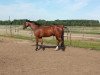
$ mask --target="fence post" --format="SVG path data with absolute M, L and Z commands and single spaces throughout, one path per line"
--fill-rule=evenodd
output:
M 72 43 L 71 38 L 71 28 L 69 28 L 70 36 L 70 47 Z
M 68 39 L 68 35 L 69 29 L 67 27 L 67 41 Z
M 9 25 L 5 26 L 6 32 L 5 36 L 6 34 L 7 36 L 7 26 Z
M 12 36 L 12 26 L 10 25 L 12 25 L 10 21 L 10 17 L 9 15 L 9 19 L 10 31 L 10 36 Z
M 85 28 L 85 25 L 83 23 L 83 39 L 84 41 L 84 36 L 85 36 L 84 32 Z

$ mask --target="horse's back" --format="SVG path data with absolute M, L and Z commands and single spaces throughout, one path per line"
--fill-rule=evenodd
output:
M 35 36 L 40 37 L 44 37 L 57 36 L 61 36 L 63 29 L 63 25 L 53 25 L 51 26 L 42 26 L 38 28 L 35 32 Z

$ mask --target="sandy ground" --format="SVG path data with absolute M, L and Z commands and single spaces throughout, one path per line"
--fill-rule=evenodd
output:
M 38 51 L 33 50 L 35 49 L 34 43 L 30 41 L 26 41 L 10 39 L 3 39 L 1 40 L 0 41 L 0 75 L 100 75 L 100 52 L 98 51 L 92 50 L 81 48 L 66 47 L 66 50 L 64 51 L 58 50 L 60 51 L 55 51 L 54 48 L 46 48 L 45 51 L 40 50 Z

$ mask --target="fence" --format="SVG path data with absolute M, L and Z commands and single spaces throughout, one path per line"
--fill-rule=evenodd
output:
M 65 41 L 66 39 L 68 43 L 66 44 L 71 45 L 73 44 L 73 41 L 89 41 L 94 43 L 97 42 L 98 44 L 98 41 L 100 45 L 100 27 L 86 27 L 82 26 L 84 27 L 80 26 L 82 27 L 78 26 L 67 26 L 69 27 L 65 27 L 64 31 L 65 29 L 64 38 L 65 36 Z M 24 28 L 20 25 L 11 25 L 13 26 L 7 25 L 0 25 L 0 35 L 3 36 L 14 36 L 27 37 L 29 39 L 33 39 L 34 35 L 33 36 L 33 31 L 29 28 L 25 30 L 22 29 Z M 53 38 L 49 37 L 51 38 L 49 39 L 55 39 Z M 91 46 L 91 43 L 90 44 Z
M 100 27 L 86 27 L 74 26 L 70 26 L 66 28 L 65 26 L 65 34 L 64 35 L 67 40 L 69 39 L 73 39 L 88 40 L 100 40 Z M 12 25 L 14 26 L 6 25 L 0 25 L 0 35 L 7 35 L 11 36 L 18 35 L 27 36 L 31 36 L 32 38 L 33 34 L 31 29 L 25 30 L 23 30 L 21 25 Z
M 82 26 L 80 27 L 80 26 L 69 26 L 69 27 L 65 28 L 65 32 L 68 32 L 67 29 L 69 29 L 70 34 L 69 34 L 70 36 L 68 36 L 68 33 L 64 35 L 68 38 L 68 37 L 71 37 L 72 39 L 80 39 L 80 40 L 100 40 L 100 27 L 84 27 L 84 26 L 82 27 Z M 68 37 L 67 36 L 68 36 Z
M 0 25 L 0 33 L 1 31 L 0 35 L 8 36 L 6 35 L 11 36 L 18 35 L 27 36 L 31 36 L 32 34 L 31 30 L 23 30 L 21 25 L 9 26 L 11 25 Z

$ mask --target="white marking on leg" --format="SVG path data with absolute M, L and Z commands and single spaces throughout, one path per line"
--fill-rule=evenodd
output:
M 54 49 L 57 50 L 58 50 L 58 46 Z

